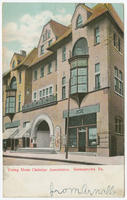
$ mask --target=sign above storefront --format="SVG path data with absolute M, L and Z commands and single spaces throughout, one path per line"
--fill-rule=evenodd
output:
M 96 104 L 94 105 L 86 106 L 79 109 L 74 109 L 70 110 L 69 115 L 69 117 L 71 117 L 83 115 L 93 113 L 100 112 L 100 104 Z M 69 111 L 64 111 L 63 114 L 63 118 L 67 118 L 68 112 Z

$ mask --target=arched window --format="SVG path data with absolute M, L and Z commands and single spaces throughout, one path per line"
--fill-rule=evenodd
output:
M 78 28 L 82 26 L 82 21 L 83 23 L 82 19 L 82 16 L 80 15 L 78 15 L 76 23 L 76 27 Z
M 76 42 L 73 48 L 72 52 L 72 56 L 81 55 L 88 55 L 88 44 L 86 39 L 85 38 L 81 38 L 77 41 Z
M 13 77 L 10 84 L 10 88 L 13 89 L 17 89 L 17 84 L 16 79 L 17 78 Z

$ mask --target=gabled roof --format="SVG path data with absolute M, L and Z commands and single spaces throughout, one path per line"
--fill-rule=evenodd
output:
M 68 28 L 68 30 L 60 37 L 54 42 L 52 44 L 48 49 L 49 50 L 53 50 L 54 48 L 54 46 L 55 48 L 57 44 L 61 41 L 69 36 L 72 32 L 72 28 L 70 28 L 72 27 Z
M 97 4 L 97 5 L 93 7 L 93 12 L 92 14 L 88 19 L 83 26 L 86 26 L 87 25 L 94 20 L 102 15 L 107 12 L 108 13 L 109 13 L 112 18 L 113 18 L 115 22 L 123 32 L 124 30 L 124 26 L 121 20 L 114 9 L 111 4 L 104 4 L 101 3 Z
M 53 20 L 50 20 L 49 23 L 51 27 L 53 32 L 57 38 L 58 38 L 65 33 L 68 29 L 68 27 L 61 24 Z
M 54 53 L 50 51 L 41 56 L 40 57 L 36 56 L 32 63 L 31 62 L 30 67 L 38 63 L 43 60 L 44 60 L 48 57 L 54 54 Z
M 25 58 L 18 66 L 17 64 L 17 68 L 16 66 L 13 70 L 17 70 L 20 66 L 27 66 L 31 65 L 31 64 L 33 61 L 37 56 L 38 51 L 37 48 L 34 48 Z
M 17 53 L 14 53 L 10 62 L 11 63 L 14 57 L 15 56 L 17 60 L 21 61 L 20 62 L 26 57 L 22 55 Z

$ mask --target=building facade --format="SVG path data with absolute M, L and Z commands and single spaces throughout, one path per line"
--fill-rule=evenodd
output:
M 124 63 L 124 31 L 123 24 L 111 4 L 98 4 L 91 9 L 84 4 L 78 4 L 75 9 L 70 26 L 65 26 L 51 19 L 43 28 L 37 48 L 34 48 L 28 55 L 23 51 L 19 54 L 14 53 L 10 65 L 10 71 L 3 75 L 3 138 L 4 143 L 8 149 L 15 150 L 23 147 L 40 148 L 47 148 L 51 147 L 57 151 L 64 152 L 66 144 L 69 151 L 78 152 L 89 152 L 103 156 L 124 155 Z

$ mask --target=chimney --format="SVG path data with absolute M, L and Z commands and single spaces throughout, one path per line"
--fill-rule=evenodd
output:
M 26 51 L 22 50 L 20 50 L 20 54 L 25 57 L 26 55 Z

